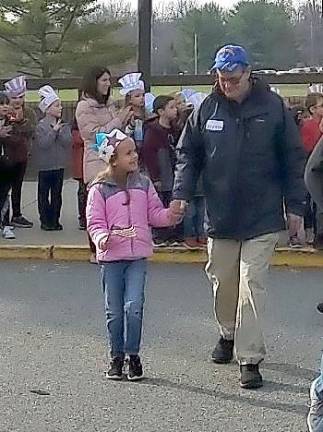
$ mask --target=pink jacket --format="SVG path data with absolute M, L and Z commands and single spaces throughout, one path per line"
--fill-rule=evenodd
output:
M 138 173 L 129 175 L 127 189 L 130 199 L 127 205 L 127 193 L 121 189 L 113 182 L 97 183 L 91 186 L 89 193 L 87 205 L 87 228 L 90 235 L 97 248 L 97 258 L 99 262 L 108 262 L 120 260 L 134 260 L 151 256 L 153 251 L 151 227 L 166 227 L 171 225 L 169 210 L 164 208 L 151 181 L 146 177 Z M 114 228 L 127 228 L 131 226 L 135 227 L 136 233 L 136 237 L 130 238 L 124 238 L 110 232 Z M 100 241 L 106 238 L 109 235 L 107 251 L 100 249 Z
M 115 110 L 112 105 L 109 106 L 101 104 L 94 99 L 87 97 L 83 97 L 78 104 L 76 110 L 75 114 L 80 134 L 84 142 L 83 173 L 84 181 L 86 184 L 94 180 L 97 175 L 106 168 L 106 164 L 98 158 L 97 152 L 90 147 L 95 143 L 95 135 L 99 132 L 109 132 L 115 128 L 122 128 L 121 122 L 117 116 Z

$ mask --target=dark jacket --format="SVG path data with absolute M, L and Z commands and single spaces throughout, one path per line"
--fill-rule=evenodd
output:
M 16 121 L 13 117 L 6 122 L 12 126 L 12 131 L 8 138 L 3 139 L 5 153 L 12 164 L 27 162 L 29 154 L 31 150 L 31 143 L 33 138 L 36 125 L 36 116 L 33 110 L 28 107 L 24 107 L 24 119 L 20 121 Z
M 191 196 L 200 173 L 202 172 L 209 220 L 209 228 L 208 233 L 211 237 L 244 240 L 284 229 L 283 204 L 284 198 L 288 212 L 303 216 L 305 205 L 305 189 L 303 177 L 305 157 L 297 127 L 281 98 L 260 81 L 253 80 L 250 95 L 240 104 L 229 100 L 217 89 L 203 102 L 199 110 L 192 114 L 183 132 L 178 147 L 178 159 L 174 190 L 174 198 L 188 200 Z
M 175 134 L 173 129 L 166 129 L 159 124 L 158 119 L 146 123 L 143 147 L 142 150 L 142 156 L 143 162 L 148 171 L 150 177 L 153 182 L 161 182 L 160 192 L 172 191 L 174 182 L 174 176 L 176 156 L 175 151 Z

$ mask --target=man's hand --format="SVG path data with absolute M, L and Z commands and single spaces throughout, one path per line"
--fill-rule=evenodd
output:
M 301 243 L 305 243 L 304 217 L 297 215 L 296 215 L 292 213 L 288 213 L 287 216 L 287 222 L 289 234 L 290 237 L 296 236 Z
M 186 206 L 187 205 L 186 201 L 182 200 L 173 200 L 170 204 L 169 208 L 170 210 L 170 216 L 171 220 L 174 225 L 179 224 L 182 220 L 185 214 Z
M 10 134 L 12 130 L 12 126 L 4 126 L 0 128 L 0 137 L 2 138 L 6 138 L 11 135 Z

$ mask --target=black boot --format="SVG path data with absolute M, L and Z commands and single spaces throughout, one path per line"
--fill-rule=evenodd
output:
M 222 337 L 221 337 L 214 350 L 212 353 L 212 359 L 215 363 L 224 364 L 232 362 L 233 357 L 234 340 L 227 340 Z
M 262 377 L 259 371 L 259 365 L 257 364 L 248 364 L 246 365 L 241 365 L 240 368 L 241 377 L 240 380 L 240 386 L 245 389 L 255 389 L 259 388 L 263 386 L 263 382 Z

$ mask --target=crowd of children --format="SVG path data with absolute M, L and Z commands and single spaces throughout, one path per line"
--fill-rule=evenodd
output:
M 144 83 L 141 79 L 141 73 L 128 73 L 118 81 L 121 87 L 119 100 L 114 102 L 110 99 L 111 93 L 110 72 L 107 68 L 93 67 L 84 78 L 82 98 L 79 102 L 73 124 L 69 125 L 62 121 L 62 105 L 57 94 L 49 85 L 39 89 L 40 102 L 38 115 L 25 105 L 26 79 L 22 76 L 13 79 L 5 84 L 5 89 L 0 95 L 0 225 L 4 239 L 15 239 L 14 227 L 30 228 L 34 225 L 21 214 L 21 191 L 28 160 L 32 152 L 34 165 L 38 168 L 38 209 L 41 229 L 45 231 L 59 231 L 63 229 L 60 219 L 64 170 L 72 164 L 72 174 L 79 184 L 77 196 L 79 229 L 86 229 L 86 217 L 85 213 L 88 185 L 103 166 L 92 153 L 91 146 L 93 138 L 92 130 L 107 131 L 116 126 L 134 140 L 139 158 L 139 170 L 151 178 L 162 202 L 167 206 L 170 201 L 173 184 L 176 154 L 176 144 L 191 111 L 207 96 L 189 89 L 167 96 L 156 97 L 149 93 L 145 93 Z M 202 247 L 205 242 L 204 223 L 206 211 L 202 192 L 199 187 L 195 199 L 190 203 L 186 219 L 178 227 L 158 228 L 154 229 L 153 236 L 155 246 L 184 246 L 191 249 Z M 93 253 L 92 262 L 96 262 L 96 247 L 89 237 L 91 249 Z

